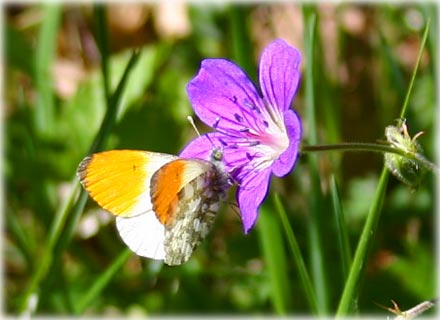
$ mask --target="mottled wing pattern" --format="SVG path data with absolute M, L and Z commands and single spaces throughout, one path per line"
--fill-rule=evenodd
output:
M 167 208 L 168 219 L 166 219 L 164 245 L 165 255 L 164 262 L 170 265 L 178 265 L 187 261 L 194 250 L 207 235 L 211 229 L 220 206 L 220 202 L 225 198 L 227 188 L 230 186 L 228 182 L 228 176 L 214 164 L 210 162 L 202 160 L 185 160 L 181 159 L 169 163 L 159 170 L 158 175 L 165 174 L 170 175 L 170 171 L 174 171 L 172 166 L 177 166 L 184 163 L 185 181 L 179 192 L 175 193 L 175 199 L 170 199 L 170 204 Z M 154 206 L 155 204 L 154 185 L 155 177 L 153 177 L 152 196 Z M 154 208 L 157 215 L 162 214 Z

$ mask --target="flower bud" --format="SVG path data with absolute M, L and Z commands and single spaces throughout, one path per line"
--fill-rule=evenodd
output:
M 419 132 L 412 138 L 408 135 L 407 127 L 404 119 L 398 121 L 398 126 L 387 126 L 385 130 L 385 135 L 388 143 L 394 148 L 399 149 L 409 156 L 408 157 L 392 153 L 385 153 L 385 163 L 387 167 L 395 177 L 412 188 L 416 188 L 419 184 L 426 170 L 419 162 L 414 159 L 416 155 L 421 153 L 422 149 L 420 145 L 416 140 L 423 132 Z

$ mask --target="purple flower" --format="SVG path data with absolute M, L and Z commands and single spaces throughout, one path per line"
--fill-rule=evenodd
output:
M 301 122 L 299 117 L 290 107 L 297 90 L 300 78 L 299 66 L 301 59 L 300 52 L 279 38 L 264 48 L 260 61 L 259 70 L 260 93 L 242 69 L 232 62 L 224 59 L 206 59 L 202 61 L 200 71 L 189 83 L 187 87 L 189 98 L 198 117 L 216 131 L 197 138 L 184 148 L 180 156 L 187 158 L 199 158 L 209 160 L 214 146 L 221 146 L 223 153 L 223 162 L 226 170 L 237 184 L 237 200 L 246 234 L 253 227 L 258 215 L 258 209 L 266 196 L 271 174 L 280 177 L 284 176 L 292 170 L 298 157 L 301 137 Z

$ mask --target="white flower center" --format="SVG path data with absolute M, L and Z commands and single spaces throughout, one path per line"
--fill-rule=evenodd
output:
M 289 139 L 284 121 L 284 116 L 279 109 L 268 104 L 264 98 L 255 104 L 247 101 L 241 102 L 241 114 L 236 113 L 233 115 L 235 119 L 233 124 L 228 125 L 228 122 L 219 117 L 213 127 L 217 132 L 222 134 L 220 140 L 225 147 L 233 149 L 244 154 L 243 158 L 235 163 L 238 167 L 245 166 L 249 166 L 254 170 L 262 170 L 270 167 L 279 156 L 286 151 L 289 145 Z
M 281 115 L 272 113 L 266 113 L 264 118 L 265 118 L 264 126 L 260 126 L 257 131 L 251 129 L 250 133 L 255 135 L 254 139 L 260 142 L 254 147 L 257 152 L 255 162 L 256 169 L 264 169 L 272 165 L 272 163 L 289 147 L 289 140 L 284 122 Z

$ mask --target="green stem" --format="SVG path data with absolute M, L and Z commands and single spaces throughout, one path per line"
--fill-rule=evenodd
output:
M 48 239 L 42 253 L 41 259 L 33 276 L 30 283 L 25 292 L 23 300 L 20 308 L 21 312 L 31 309 L 31 305 L 34 297 L 38 300 L 37 288 L 42 279 L 46 275 L 53 260 L 52 250 L 55 246 L 60 236 L 63 227 L 69 213 L 74 204 L 79 187 L 75 176 L 71 184 L 73 188 L 67 200 L 56 214 L 50 229 Z
M 279 195 L 275 193 L 274 196 L 275 206 L 279 213 L 280 218 L 287 238 L 292 255 L 295 261 L 295 264 L 298 270 L 299 275 L 307 299 L 310 307 L 315 315 L 319 313 L 316 296 L 311 279 L 307 270 L 300 248 L 293 231 L 291 227 L 286 213 L 280 199 Z
M 400 115 L 400 118 L 403 119 L 405 118 L 406 110 L 409 104 L 409 99 L 412 92 L 413 86 L 415 82 L 415 78 L 417 74 L 417 70 L 418 70 L 425 46 L 429 32 L 430 26 L 430 20 L 429 17 L 426 23 L 425 30 L 423 35 L 420 49 L 418 55 L 416 64 L 413 71 L 405 99 L 402 108 Z
M 356 289 L 359 285 L 360 279 L 363 273 L 364 266 L 366 262 L 368 251 L 371 246 L 373 238 L 375 234 L 380 217 L 389 175 L 389 172 L 385 167 L 382 172 L 378 187 L 371 207 L 358 244 L 348 278 L 345 285 L 337 311 L 337 317 L 345 317 L 349 311 L 352 304 L 356 299 Z M 400 114 L 400 118 L 404 119 L 409 101 L 409 97 L 412 90 L 415 79 L 428 34 L 430 21 L 428 20 L 423 37 L 416 65 L 413 72 L 405 100 Z M 411 156 L 416 160 L 425 159 L 420 154 L 403 152 L 402 156 Z M 394 152 L 399 150 L 395 149 Z M 432 164 L 434 168 L 436 167 Z
M 61 5 L 51 3 L 44 6 L 43 12 L 44 16 L 39 33 L 35 58 L 35 75 L 37 98 L 33 114 L 35 115 L 34 124 L 38 134 L 43 136 L 50 137 L 55 134 L 55 97 L 53 91 L 53 80 L 51 67 L 54 63 L 56 50 L 56 38 L 61 16 Z
M 389 172 L 385 167 L 382 172 L 381 176 L 374 200 L 369 212 L 358 244 L 350 271 L 337 311 L 337 317 L 346 316 L 351 306 L 355 304 L 355 295 L 356 289 L 359 284 L 359 279 L 363 271 L 369 249 L 371 246 L 380 217 L 382 207 L 389 175 Z
M 428 160 L 422 155 L 418 153 L 405 152 L 404 150 L 390 146 L 390 145 L 375 143 L 366 143 L 355 142 L 351 143 L 343 143 L 324 145 L 319 145 L 309 146 L 303 145 L 301 148 L 301 153 L 321 152 L 326 151 L 341 151 L 348 152 L 357 151 L 368 152 L 389 153 L 393 153 L 405 157 L 409 159 L 418 161 L 421 165 L 435 173 L 439 173 L 440 171 L 438 167 L 433 163 Z
M 352 263 L 352 258 L 350 245 L 349 238 L 346 225 L 339 193 L 337 185 L 335 176 L 333 174 L 331 177 L 331 184 L 330 189 L 333 207 L 335 215 L 337 235 L 339 245 L 339 249 L 341 256 L 342 270 L 344 279 L 347 279 L 349 272 L 350 267 Z
M 329 290 L 327 282 L 327 276 L 326 261 L 321 237 L 323 233 L 323 227 L 321 223 L 323 220 L 323 197 L 320 188 L 320 177 L 318 167 L 318 161 L 316 157 L 309 157 L 308 161 L 310 168 L 310 179 L 311 183 L 310 192 L 308 200 L 310 208 L 309 236 L 310 244 L 309 252 L 310 256 L 311 272 L 316 300 L 317 311 L 318 315 L 324 315 L 328 313 L 329 299 Z M 318 140 L 316 121 L 315 87 L 314 82 L 316 72 L 314 54 L 317 18 L 315 6 L 303 5 L 303 13 L 305 24 L 305 31 L 304 35 L 305 43 L 305 56 L 308 63 L 305 73 L 304 80 L 305 88 L 306 118 L 308 119 L 309 135 L 309 140 L 312 144 L 316 144 Z
M 383 144 L 373 143 L 351 142 L 346 143 L 341 143 L 324 145 L 302 146 L 301 149 L 301 153 L 317 152 L 328 151 L 337 151 L 335 150 L 344 151 L 363 151 L 385 153 L 395 153 L 403 156 L 407 156 L 405 152 L 399 149 Z
M 57 213 L 51 226 L 47 244 L 44 248 L 41 259 L 33 276 L 29 285 L 26 290 L 20 310 L 25 313 L 29 308 L 34 296 L 38 301 L 38 287 L 40 283 L 46 275 L 54 259 L 53 252 L 56 245 L 59 241 L 61 233 L 64 229 L 65 223 L 68 216 L 71 211 L 79 189 L 79 185 L 76 176 L 72 182 L 73 189 L 68 199 Z M 126 83 L 127 83 L 127 78 L 138 59 L 140 54 L 139 52 L 133 52 L 125 71 L 113 95 L 111 96 L 110 103 L 107 107 L 107 111 L 97 136 L 90 150 L 89 154 L 96 152 L 102 149 L 106 138 L 107 138 L 115 121 L 121 96 Z M 69 239 L 73 232 L 72 225 L 68 234 Z M 84 199 L 85 190 L 82 190 L 80 198 Z M 75 215 L 79 215 L 81 210 L 77 210 Z M 73 221 L 78 221 L 78 217 L 73 217 Z M 83 200 L 83 205 L 86 203 Z
M 132 255 L 132 251 L 127 248 L 121 252 L 119 256 L 115 259 L 112 265 L 103 273 L 102 273 L 86 292 L 78 299 L 75 309 L 76 314 L 83 314 L 86 309 L 105 287 L 125 263 Z

